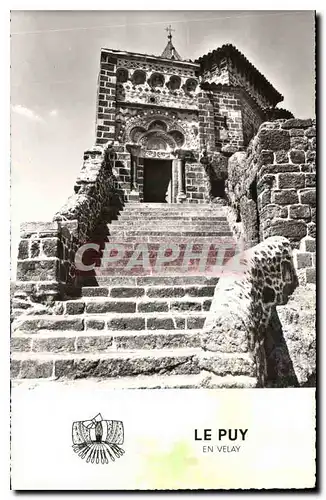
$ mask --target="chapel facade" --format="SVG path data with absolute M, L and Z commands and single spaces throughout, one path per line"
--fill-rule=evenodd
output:
M 111 142 L 121 163 L 116 163 L 117 187 L 122 194 L 124 201 L 174 203 L 184 202 L 201 203 L 224 197 L 224 176 L 212 173 L 208 184 L 205 172 L 207 155 L 218 152 L 226 159 L 235 152 L 245 150 L 261 124 L 268 119 L 293 117 L 288 111 L 274 107 L 284 98 L 263 75 L 232 44 L 224 45 L 194 61 L 183 60 L 174 46 L 172 39 L 171 28 L 167 28 L 168 33 L 168 43 L 160 56 L 105 49 L 101 49 L 100 70 L 98 84 L 96 121 L 96 144 L 104 146 Z

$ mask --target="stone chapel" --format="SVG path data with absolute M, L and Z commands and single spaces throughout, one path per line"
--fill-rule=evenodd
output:
M 292 114 L 285 110 L 274 108 L 284 98 L 263 75 L 231 44 L 224 45 L 194 61 L 182 59 L 172 41 L 171 28 L 167 28 L 168 34 L 168 43 L 160 56 L 106 49 L 102 49 L 98 85 L 96 132 L 96 143 L 102 146 L 113 140 L 123 165 L 118 173 L 119 185 L 127 200 L 135 202 L 165 202 L 170 203 L 183 202 L 202 203 L 214 198 L 224 198 L 224 180 L 222 172 L 210 172 L 210 183 L 205 182 L 203 171 L 207 154 L 211 151 L 220 152 L 225 159 L 235 152 L 245 150 L 261 124 L 272 116 L 291 118 Z

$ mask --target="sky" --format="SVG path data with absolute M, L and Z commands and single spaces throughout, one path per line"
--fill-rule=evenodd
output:
M 280 106 L 289 110 L 298 118 L 315 117 L 314 11 L 216 11 L 13 11 L 11 18 L 11 197 L 12 245 L 14 253 L 18 238 L 19 223 L 23 221 L 50 220 L 73 192 L 73 186 L 82 163 L 83 152 L 95 143 L 95 116 L 96 90 L 101 47 L 160 55 L 167 42 L 165 27 L 170 24 L 174 30 L 173 42 L 182 58 L 193 60 L 226 43 L 233 43 L 274 86 L 285 97 Z

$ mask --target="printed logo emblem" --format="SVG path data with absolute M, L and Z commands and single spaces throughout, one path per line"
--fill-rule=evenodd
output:
M 113 461 L 117 458 L 121 457 L 125 452 L 121 447 L 124 441 L 124 429 L 122 421 L 112 420 L 104 420 L 100 413 L 90 420 L 73 422 L 72 427 L 72 435 L 73 449 L 82 459 L 86 459 L 86 462 L 108 464 L 110 460 Z

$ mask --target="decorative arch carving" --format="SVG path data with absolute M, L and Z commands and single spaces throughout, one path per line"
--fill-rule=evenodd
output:
M 173 138 L 167 134 L 159 130 L 151 130 L 142 135 L 139 140 L 139 144 L 148 150 L 161 150 L 165 151 L 169 149 L 173 150 L 176 148 L 176 144 Z
M 175 148 L 197 149 L 199 147 L 198 132 L 198 118 L 194 113 L 190 114 L 180 115 L 167 111 L 156 110 L 156 112 L 143 110 L 125 111 L 122 109 L 117 112 L 117 121 L 121 120 L 122 126 L 121 131 L 117 139 L 121 142 L 131 142 L 139 144 L 141 138 L 150 131 L 155 132 L 162 135 L 166 134 L 165 143 L 171 147 L 173 143 Z

